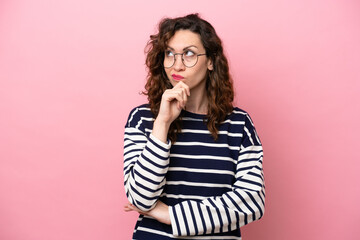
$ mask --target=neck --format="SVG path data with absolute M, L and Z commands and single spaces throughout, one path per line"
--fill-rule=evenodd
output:
M 200 114 L 207 114 L 208 110 L 208 99 L 207 94 L 205 89 L 204 89 L 201 91 L 197 91 L 196 89 L 192 89 L 190 92 L 190 97 L 188 97 L 188 100 L 185 109 L 190 112 Z

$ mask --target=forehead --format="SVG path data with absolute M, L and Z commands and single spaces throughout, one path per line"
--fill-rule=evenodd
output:
M 201 41 L 200 35 L 189 30 L 179 30 L 177 31 L 176 31 L 173 37 L 168 41 L 167 45 L 172 48 L 176 50 L 182 50 L 187 47 L 192 45 L 197 47 L 199 49 L 204 49 L 203 45 Z

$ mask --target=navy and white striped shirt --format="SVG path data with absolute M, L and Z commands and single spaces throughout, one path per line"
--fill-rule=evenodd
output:
M 133 239 L 157 240 L 178 238 L 185 239 L 241 239 L 240 227 L 258 219 L 264 214 L 265 194 L 264 179 L 262 165 L 263 153 L 261 143 L 257 134 L 250 116 L 244 111 L 235 107 L 232 112 L 220 126 L 218 140 L 214 140 L 204 121 L 205 115 L 188 112 L 183 110 L 183 123 L 182 132 L 178 134 L 176 142 L 165 144 L 151 134 L 153 126 L 154 117 L 150 110 L 149 105 L 141 105 L 131 111 L 125 127 L 124 142 L 124 183 L 127 196 L 130 202 L 140 209 L 146 211 L 150 210 L 159 199 L 169 206 L 171 225 L 163 224 L 152 218 L 140 215 L 135 228 Z

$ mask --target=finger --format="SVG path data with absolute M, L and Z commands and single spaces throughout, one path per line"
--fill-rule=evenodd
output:
M 179 102 L 177 106 L 178 106 L 180 110 L 184 106 L 184 101 L 183 97 L 182 90 L 178 89 L 173 89 L 167 92 L 163 95 L 164 99 L 162 100 L 165 100 L 169 102 L 176 100 Z
M 183 103 L 183 108 L 185 108 L 188 98 L 187 94 L 186 89 L 183 89 L 182 94 L 184 105 Z
M 124 209 L 134 210 L 137 209 L 133 204 L 129 203 L 128 203 L 124 205 Z
M 129 212 L 134 211 L 132 209 L 124 208 L 125 213 L 126 212 Z
M 187 102 L 189 94 L 189 88 L 186 84 L 181 82 L 181 83 L 178 90 L 181 91 L 182 102 L 181 100 L 182 109 L 183 107 L 184 109 Z
M 177 95 L 179 94 L 179 89 L 169 89 L 171 90 L 166 90 L 163 95 L 163 100 L 166 100 L 170 102 L 174 100 L 175 99 L 179 100 L 178 99 Z
M 131 208 L 132 204 L 128 203 L 124 205 L 124 211 L 128 212 L 129 211 L 133 211 L 132 206 Z
M 183 86 L 184 90 L 185 89 L 187 97 L 188 96 L 190 96 L 190 90 L 189 86 L 184 83 Z
M 185 89 L 187 96 L 190 96 L 190 89 L 188 85 L 181 81 L 181 82 L 178 83 L 174 88 L 174 89 L 178 88 Z
M 131 204 L 126 205 L 124 206 L 124 210 L 125 212 L 129 212 L 134 211 L 139 213 L 140 214 L 146 215 L 146 213 L 142 211 L 133 205 Z
M 184 89 L 179 89 L 177 100 L 180 102 L 180 106 L 182 109 L 185 108 L 186 103 L 187 99 L 186 94 Z
M 124 206 L 124 211 L 127 212 L 134 211 L 132 209 L 127 206 Z

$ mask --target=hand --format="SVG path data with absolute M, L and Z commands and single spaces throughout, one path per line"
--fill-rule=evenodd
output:
M 157 120 L 168 125 L 169 125 L 179 116 L 182 109 L 185 108 L 187 101 L 188 96 L 190 96 L 190 90 L 188 86 L 180 80 L 172 89 L 169 89 L 165 90 L 162 96 L 161 102 L 158 115 Z
M 167 143 L 167 137 L 169 128 L 171 123 L 179 116 L 181 111 L 185 106 L 187 102 L 188 96 L 190 96 L 190 90 L 188 86 L 184 83 L 180 81 L 172 89 L 168 89 L 164 91 L 160 105 L 159 112 L 157 117 L 154 122 L 152 133 L 155 137 L 161 140 L 162 142 Z
M 130 203 L 128 203 L 124 206 L 124 210 L 127 212 L 134 211 L 138 212 L 140 214 L 153 217 L 154 218 L 160 222 L 166 224 L 171 225 L 171 222 L 169 213 L 168 209 L 168 205 L 167 205 L 160 201 L 158 201 L 155 207 L 149 211 L 145 212 L 146 211 L 142 211 Z

